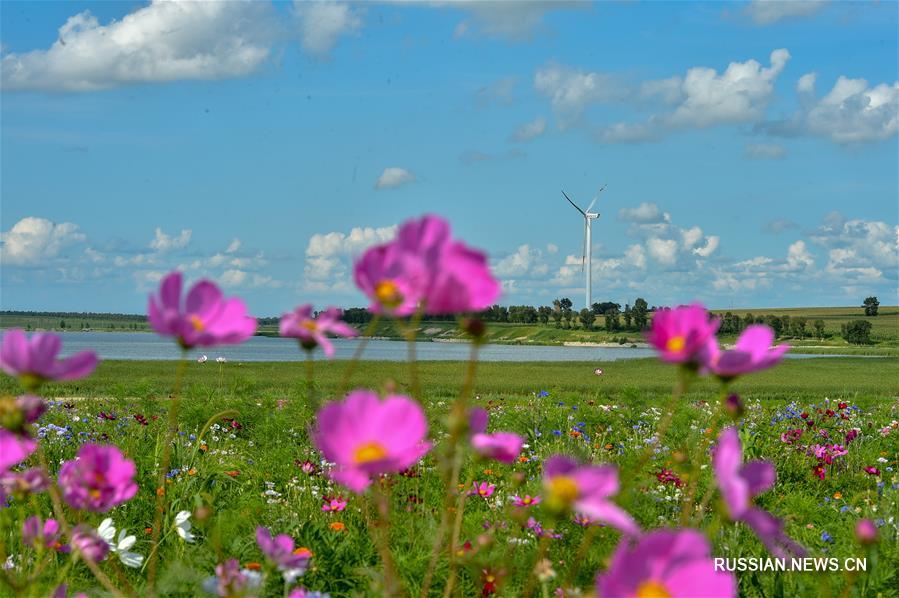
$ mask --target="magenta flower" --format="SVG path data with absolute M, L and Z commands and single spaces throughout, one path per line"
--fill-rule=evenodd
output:
M 0 426 L 19 435 L 28 435 L 27 425 L 33 423 L 38 420 L 47 408 L 45 401 L 39 397 L 25 394 L 16 398 L 0 398 Z
M 202 585 L 203 589 L 222 598 L 244 596 L 255 596 L 255 591 L 261 586 L 262 577 L 258 572 L 247 569 L 241 569 L 239 562 L 232 558 L 216 566 L 215 571 L 216 575 L 205 580 Z
M 509 432 L 496 432 L 492 434 L 485 434 L 488 416 L 487 410 L 476 408 L 471 410 L 469 421 L 469 427 L 471 434 L 470 441 L 473 449 L 480 455 L 505 463 L 513 463 L 520 453 L 524 442 L 522 436 Z
M 802 556 L 805 550 L 789 538 L 783 531 L 783 522 L 766 511 L 752 506 L 751 501 L 753 497 L 771 488 L 776 480 L 776 473 L 773 465 L 766 461 L 753 461 L 743 465 L 741 445 L 736 427 L 729 427 L 720 434 L 712 459 L 715 476 L 730 518 L 735 521 L 743 521 L 752 529 L 770 552 L 779 558 L 786 558 L 787 551 Z
M 878 531 L 874 522 L 869 519 L 860 519 L 855 526 L 855 536 L 859 543 L 866 545 L 872 544 L 876 542 L 878 538 Z
M 660 358 L 665 362 L 695 364 L 699 362 L 700 354 L 711 338 L 713 339 L 719 325 L 719 320 L 711 318 L 705 307 L 698 303 L 687 306 L 679 306 L 672 309 L 661 309 L 653 315 L 651 328 L 646 334 L 646 339 L 660 354 Z
M 879 476 L 881 472 L 878 468 L 871 466 L 867 466 L 862 469 L 869 475 Z
M 64 462 L 60 470 L 58 480 L 64 498 L 71 507 L 96 512 L 104 512 L 132 498 L 136 493 L 138 488 L 134 480 L 136 469 L 134 462 L 125 458 L 117 447 L 85 444 L 80 449 L 75 460 Z
M 310 351 L 320 345 L 327 357 L 332 357 L 335 351 L 333 345 L 328 338 L 328 334 L 344 337 L 354 337 L 359 333 L 341 319 L 343 313 L 340 309 L 331 307 L 314 318 L 311 303 L 296 308 L 293 312 L 286 313 L 281 317 L 279 332 L 282 337 L 288 337 L 297 338 L 304 349 Z
M 50 485 L 50 480 L 42 467 L 34 467 L 21 472 L 16 472 L 10 471 L 0 472 L 0 503 L 5 502 L 7 496 L 16 494 L 24 496 L 30 494 L 40 493 L 47 490 Z
M 37 449 L 37 444 L 35 440 L 29 437 L 16 434 L 4 428 L 0 428 L 0 475 L 6 474 L 10 468 L 20 463 L 28 458 Z
M 519 507 L 530 507 L 540 503 L 542 499 L 538 496 L 532 497 L 530 495 L 520 496 L 516 495 L 512 497 L 514 506 Z
M 57 521 L 53 519 L 49 519 L 45 522 L 38 516 L 30 516 L 24 522 L 22 528 L 22 538 L 23 544 L 36 548 L 40 547 L 49 548 L 57 547 L 60 536 L 60 527 Z
M 480 482 L 474 481 L 472 489 L 468 494 L 472 496 L 479 496 L 485 498 L 492 496 L 495 490 L 496 486 L 487 482 Z
M 4 334 L 0 348 L 0 367 L 11 376 L 18 377 L 26 389 L 33 390 L 46 381 L 67 381 L 82 378 L 88 375 L 95 369 L 98 359 L 94 351 L 84 351 L 64 359 L 56 360 L 62 346 L 60 336 L 50 333 L 35 333 L 29 340 L 21 329 L 11 329 Z
M 324 503 L 321 509 L 324 512 L 341 512 L 345 509 L 347 505 L 347 501 L 339 497 L 329 498 L 331 497 L 324 497 Z
M 733 349 L 721 351 L 715 338 L 710 338 L 701 356 L 703 372 L 710 372 L 724 380 L 730 380 L 740 375 L 760 371 L 771 367 L 780 362 L 790 346 L 784 343 L 772 348 L 774 333 L 772 329 L 765 325 L 755 324 L 747 327 L 739 337 Z
M 648 597 L 694 598 L 700 596 L 722 598 L 737 595 L 737 584 L 732 572 L 716 571 L 708 542 L 702 534 L 692 529 L 679 530 L 658 530 L 644 536 L 632 547 L 630 539 L 622 539 L 615 552 L 608 570 L 597 577 L 597 592 L 600 596 L 621 598 Z
M 294 550 L 294 540 L 284 533 L 273 537 L 269 529 L 259 526 L 256 532 L 257 543 L 263 554 L 282 572 L 289 585 L 307 570 L 309 562 L 309 553 L 300 549 Z
M 104 560 L 110 551 L 110 546 L 98 533 L 95 529 L 85 525 L 80 525 L 74 529 L 71 538 L 71 545 L 75 550 L 86 558 L 94 562 L 100 562 Z
M 573 459 L 560 455 L 555 455 L 545 460 L 543 482 L 547 492 L 546 496 L 547 506 L 556 511 L 565 511 L 572 509 L 597 521 L 606 523 L 626 534 L 635 535 L 639 533 L 639 527 L 631 516 L 624 510 L 610 501 L 609 497 L 617 493 L 619 489 L 617 468 L 612 465 L 597 466 L 591 465 L 578 465 Z
M 372 301 L 369 309 L 378 313 L 388 313 L 399 316 L 413 314 L 421 305 L 429 314 L 447 314 L 481 310 L 491 305 L 499 294 L 500 286 L 490 273 L 486 257 L 483 253 L 470 249 L 461 242 L 452 240 L 449 224 L 439 217 L 429 215 L 403 224 L 392 242 L 370 248 L 354 265 L 354 277 L 356 284 Z
M 326 459 L 337 465 L 330 473 L 331 478 L 355 492 L 362 492 L 371 484 L 371 477 L 386 473 L 399 472 L 411 466 L 430 450 L 431 444 L 425 440 L 428 429 L 426 418 L 419 404 L 408 397 L 397 395 L 389 395 L 382 402 L 374 392 L 360 389 L 352 392 L 342 401 L 332 402 L 321 409 L 317 415 L 318 427 L 314 434 L 314 441 Z
M 193 285 L 183 302 L 181 297 L 182 277 L 181 272 L 172 272 L 163 278 L 157 295 L 151 295 L 148 302 L 148 319 L 153 329 L 159 334 L 175 338 L 183 348 L 189 348 L 197 346 L 206 347 L 241 343 L 256 332 L 256 319 L 248 316 L 244 302 L 237 298 L 224 299 L 220 289 L 211 281 L 202 280 Z

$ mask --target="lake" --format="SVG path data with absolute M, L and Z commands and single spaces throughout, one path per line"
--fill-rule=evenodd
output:
M 172 340 L 151 333 L 105 332 L 61 332 L 64 356 L 86 349 L 96 350 L 101 359 L 132 360 L 169 360 L 179 358 L 180 352 Z M 599 362 L 650 357 L 656 353 L 650 348 L 620 348 L 523 345 L 486 345 L 479 350 L 479 359 L 485 361 L 592 361 Z M 299 361 L 305 359 L 305 354 L 299 349 L 295 340 L 269 337 L 254 336 L 241 345 L 191 351 L 191 357 L 196 358 L 205 354 L 211 362 L 220 356 L 230 361 Z M 467 343 L 416 342 L 416 359 L 426 361 L 460 361 L 469 359 L 470 347 Z M 361 359 L 387 361 L 405 361 L 408 357 L 408 348 L 405 342 L 373 339 L 366 342 Z M 351 359 L 362 341 L 357 339 L 333 339 L 336 350 L 335 359 Z M 314 353 L 317 359 L 324 358 L 320 350 Z M 811 355 L 788 355 L 788 357 L 815 357 Z

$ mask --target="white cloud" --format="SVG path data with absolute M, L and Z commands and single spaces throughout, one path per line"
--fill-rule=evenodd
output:
M 553 109 L 563 126 L 568 126 L 578 119 L 590 103 L 618 101 L 626 98 L 630 91 L 612 75 L 575 69 L 563 65 L 553 64 L 536 70 L 534 84 L 537 91 L 549 98 Z
M 667 239 L 651 238 L 647 240 L 647 248 L 651 257 L 660 264 L 668 266 L 676 264 L 677 256 L 678 245 L 676 241 L 672 239 Z
M 482 107 L 492 104 L 511 105 L 514 101 L 514 92 L 518 82 L 518 78 L 514 76 L 508 76 L 481 87 L 476 91 L 475 98 L 476 103 Z
M 634 244 L 629 246 L 625 254 L 626 261 L 630 264 L 639 269 L 646 269 L 646 259 L 645 252 L 642 245 L 638 244 Z
M 234 253 L 238 251 L 241 247 L 242 243 L 239 238 L 234 238 L 230 243 L 226 249 L 226 253 Z
M 27 217 L 20 220 L 8 231 L 4 232 L 0 235 L 2 262 L 8 265 L 26 266 L 33 265 L 45 265 L 46 261 L 56 257 L 63 248 L 73 244 L 85 241 L 86 237 L 75 224 L 66 222 L 57 224 L 43 218 Z
M 804 94 L 813 93 L 814 91 L 817 78 L 817 73 L 811 72 L 801 76 L 797 83 L 797 93 Z
M 245 271 L 234 269 L 228 269 L 223 272 L 219 278 L 220 283 L 227 287 L 233 287 L 242 285 L 247 279 L 247 274 Z
M 557 254 L 559 249 L 558 246 L 552 243 L 548 243 L 546 247 L 547 252 L 551 255 L 553 255 Z
M 321 0 L 310 1 L 306 0 L 295 0 L 294 9 L 299 21 L 300 41 L 303 48 L 306 52 L 318 56 L 327 56 L 335 46 L 340 36 L 358 31 L 362 25 L 362 19 L 350 3 Z
M 692 253 L 700 257 L 705 258 L 709 257 L 718 247 L 720 239 L 718 236 L 713 235 L 706 238 L 706 242 L 704 246 L 692 249 Z
M 497 261 L 493 267 L 493 271 L 496 276 L 503 278 L 521 276 L 527 273 L 533 264 L 539 257 L 539 250 L 533 249 L 526 244 L 520 246 L 515 252 Z
M 744 12 L 751 17 L 754 22 L 759 25 L 768 25 L 784 19 L 807 17 L 814 15 L 826 5 L 825 0 L 753 0 L 745 7 Z
M 546 130 L 547 123 L 545 118 L 541 116 L 534 120 L 522 124 L 514 131 L 510 138 L 511 141 L 520 143 L 530 141 L 542 135 Z
M 828 249 L 829 262 L 827 267 L 835 272 L 841 269 L 856 268 L 871 266 L 885 269 L 891 272 L 891 278 L 896 278 L 896 269 L 899 264 L 899 226 L 888 224 L 882 221 L 869 221 L 858 219 L 847 220 L 837 213 L 833 213 L 827 218 L 825 224 L 817 229 L 810 237 L 814 243 Z
M 585 3 L 555 0 L 540 0 L 518 1 L 501 0 L 495 1 L 471 0 L 445 0 L 430 2 L 432 6 L 453 8 L 468 11 L 471 17 L 459 23 L 455 29 L 455 37 L 461 37 L 475 33 L 495 37 L 500 37 L 515 40 L 527 40 L 543 23 L 544 16 L 552 11 L 585 8 Z
M 871 88 L 865 79 L 852 79 L 840 76 L 829 93 L 809 109 L 806 115 L 806 126 L 809 133 L 826 137 L 837 143 L 853 143 L 887 139 L 896 135 L 899 128 L 899 81 L 890 84 L 882 83 Z M 812 94 L 814 90 L 814 81 L 807 85 L 806 94 Z
M 160 228 L 155 228 L 155 237 L 150 243 L 150 247 L 157 251 L 164 252 L 176 249 L 181 249 L 187 246 L 190 240 L 192 233 L 191 229 L 183 229 L 178 236 L 169 236 Z
M 688 229 L 685 229 L 681 231 L 684 249 L 691 249 L 702 239 L 703 233 L 702 228 L 695 226 Z
M 787 153 L 786 148 L 778 144 L 761 144 L 747 143 L 744 147 L 744 157 L 751 159 L 780 159 L 786 156 Z
M 808 250 L 803 240 L 798 240 L 789 246 L 787 256 L 786 266 L 788 270 L 802 270 L 814 266 L 814 257 Z
M 46 50 L 6 54 L 2 60 L 2 87 L 7 90 L 73 91 L 80 92 L 99 90 L 128 84 L 165 82 L 180 80 L 211 80 L 245 76 L 259 69 L 269 56 L 274 36 L 273 8 L 270 3 L 233 1 L 217 2 L 173 1 L 154 0 L 151 4 L 138 9 L 119 20 L 103 25 L 87 11 L 72 16 L 59 29 L 58 39 Z
M 670 214 L 662 211 L 657 204 L 649 202 L 644 202 L 633 208 L 621 208 L 618 213 L 619 219 L 626 222 L 632 222 L 642 224 L 648 224 L 670 222 Z
M 388 189 L 395 188 L 414 181 L 416 177 L 410 172 L 404 168 L 396 167 L 387 167 L 378 178 L 375 184 L 375 189 Z
M 311 237 L 305 250 L 304 288 L 317 291 L 332 290 L 346 291 L 350 289 L 350 275 L 352 260 L 370 246 L 386 242 L 395 237 L 396 225 L 382 228 L 362 227 L 353 228 L 348 234 L 341 232 L 317 233 Z

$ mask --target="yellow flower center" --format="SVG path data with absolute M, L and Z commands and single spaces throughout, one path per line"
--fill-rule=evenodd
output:
M 199 317 L 195 315 L 189 316 L 189 320 L 195 331 L 200 332 L 204 330 L 204 324 Z
M 685 349 L 686 342 L 684 337 L 679 335 L 669 338 L 666 344 L 666 349 L 671 352 L 681 352 Z
M 381 460 L 388 456 L 388 452 L 384 446 L 376 442 L 367 442 L 358 446 L 354 452 L 354 462 L 359 465 Z
M 637 589 L 636 594 L 637 598 L 669 598 L 672 596 L 663 585 L 655 581 L 645 581 Z
M 375 296 L 380 303 L 386 307 L 390 308 L 394 308 L 402 304 L 403 298 L 396 283 L 390 280 L 381 280 L 375 287 Z
M 563 475 L 552 477 L 549 483 L 549 498 L 551 503 L 558 508 L 567 508 L 578 497 L 579 491 L 577 483 L 573 478 Z
M 308 320 L 304 320 L 300 323 L 300 327 L 306 329 L 311 332 L 317 331 L 317 324 L 315 320 L 309 319 Z

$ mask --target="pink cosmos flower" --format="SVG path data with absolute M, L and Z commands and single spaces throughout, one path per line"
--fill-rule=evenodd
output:
M 15 494 L 24 495 L 39 493 L 47 490 L 50 485 L 50 480 L 42 467 L 34 467 L 21 472 L 16 472 L 10 471 L 0 472 L 0 503 L 5 502 L 7 496 Z
M 531 497 L 530 495 L 526 495 L 522 497 L 517 495 L 513 496 L 513 506 L 520 507 L 530 507 L 538 504 L 541 502 L 541 498 L 539 496 Z
M 205 580 L 202 585 L 203 589 L 222 598 L 233 597 L 255 597 L 255 591 L 261 586 L 262 577 L 258 572 L 247 569 L 242 569 L 238 561 L 232 558 L 216 566 L 215 571 L 215 576 Z
M 11 329 L 4 334 L 0 351 L 0 367 L 11 376 L 18 377 L 23 385 L 30 390 L 36 389 L 43 381 L 66 381 L 82 378 L 90 374 L 95 368 L 98 361 L 96 353 L 92 351 L 84 351 L 64 359 L 56 360 L 62 346 L 60 336 L 50 333 L 35 333 L 29 340 L 21 329 Z
M 737 584 L 732 572 L 716 571 L 708 542 L 702 534 L 692 529 L 680 530 L 658 530 L 644 536 L 634 545 L 626 538 L 621 540 L 613 556 L 608 570 L 597 577 L 597 590 L 600 597 L 630 598 L 655 596 L 677 598 L 692 598 L 703 596 L 722 598 L 737 595 Z
M 356 284 L 372 301 L 369 310 L 401 316 L 412 314 L 422 304 L 428 314 L 447 314 L 481 310 L 492 304 L 500 292 L 499 283 L 491 276 L 485 255 L 452 239 L 449 224 L 437 216 L 427 215 L 418 220 L 410 220 L 403 224 L 392 242 L 370 248 L 354 265 L 354 277 Z
M 486 498 L 492 496 L 495 490 L 496 486 L 487 482 L 479 482 L 475 481 L 471 491 L 469 491 L 469 495 L 474 496 L 479 496 Z
M 747 327 L 739 337 L 733 349 L 721 351 L 715 338 L 709 339 L 701 357 L 703 371 L 710 372 L 724 380 L 729 380 L 741 375 L 759 371 L 769 368 L 780 362 L 790 346 L 784 343 L 772 348 L 774 333 L 772 329 L 765 325 L 755 324 Z
M 708 312 L 699 302 L 688 306 L 679 306 L 672 309 L 663 309 L 656 312 L 652 319 L 651 329 L 646 333 L 646 339 L 659 353 L 662 360 L 671 363 L 698 363 L 701 353 L 718 329 L 719 321 L 710 317 Z
M 629 535 L 639 534 L 639 527 L 629 514 L 608 499 L 619 491 L 619 481 L 616 467 L 612 465 L 595 466 L 591 465 L 578 465 L 573 459 L 560 455 L 555 455 L 545 460 L 543 482 L 547 492 L 546 496 L 547 504 L 552 510 L 563 511 L 570 508 L 597 521 L 604 522 Z
M 341 512 L 345 509 L 347 505 L 347 501 L 342 499 L 341 497 L 335 497 L 333 498 L 325 497 L 324 502 L 321 509 L 324 512 Z
M 881 472 L 878 468 L 871 466 L 867 466 L 862 469 L 869 475 L 879 476 Z
M 282 573 L 289 584 L 306 571 L 309 563 L 309 553 L 300 548 L 294 549 L 294 540 L 289 536 L 283 533 L 273 537 L 269 529 L 259 526 L 256 533 L 257 544 L 263 553 Z
M 10 468 L 20 463 L 28 458 L 37 449 L 37 444 L 35 440 L 27 436 L 16 434 L 4 428 L 0 428 L 0 475 L 6 474 Z
M 730 517 L 735 521 L 742 521 L 749 525 L 772 554 L 781 558 L 786 558 L 787 551 L 802 556 L 805 550 L 789 538 L 783 531 L 783 522 L 766 511 L 752 506 L 751 499 L 757 495 L 771 488 L 776 480 L 776 473 L 773 465 L 766 461 L 753 461 L 743 465 L 741 445 L 736 427 L 729 427 L 720 434 L 712 459 L 716 479 Z
M 71 538 L 71 546 L 86 558 L 95 562 L 100 562 L 104 560 L 110 551 L 110 546 L 98 533 L 95 529 L 85 525 L 80 525 L 74 529 Z
M 224 299 L 220 289 L 212 281 L 202 280 L 194 284 L 183 301 L 181 297 L 182 277 L 181 272 L 172 272 L 163 278 L 157 295 L 151 295 L 148 302 L 148 319 L 153 329 L 159 334 L 175 338 L 182 347 L 189 348 L 197 346 L 206 347 L 241 343 L 256 332 L 256 319 L 248 316 L 244 302 L 237 298 Z
M 310 351 L 320 345 L 326 356 L 333 357 L 335 350 L 327 335 L 330 334 L 347 338 L 357 336 L 358 332 L 352 327 L 341 320 L 342 312 L 339 308 L 330 307 L 316 317 L 313 317 L 313 309 L 311 303 L 296 308 L 293 312 L 286 313 L 281 317 L 279 333 L 283 337 L 290 337 L 297 338 L 304 349 Z
M 416 462 L 430 450 L 431 444 L 425 440 L 428 429 L 426 418 L 419 404 L 408 397 L 397 395 L 389 395 L 382 401 L 374 392 L 360 389 L 352 392 L 343 400 L 330 403 L 321 409 L 317 415 L 318 427 L 314 434 L 314 442 L 326 459 L 337 464 L 330 474 L 331 478 L 355 492 L 362 492 L 370 485 L 372 477 L 382 474 L 402 471 Z
M 136 470 L 134 462 L 125 458 L 116 446 L 85 444 L 80 449 L 75 460 L 64 462 L 60 470 L 58 480 L 64 498 L 71 507 L 96 512 L 104 512 L 132 498 L 139 489 L 134 481 Z
M 57 521 L 53 519 L 49 519 L 45 522 L 38 516 L 30 516 L 24 522 L 22 528 L 22 543 L 35 548 L 39 546 L 46 548 L 50 548 L 57 547 L 60 536 L 60 527 Z
M 36 422 L 46 410 L 47 406 L 44 400 L 39 397 L 25 394 L 16 398 L 0 398 L 0 427 L 19 435 L 28 435 L 27 425 Z
M 470 441 L 473 449 L 481 455 L 507 464 L 515 462 L 521 451 L 524 441 L 522 437 L 510 432 L 496 432 L 492 434 L 485 433 L 487 424 L 488 414 L 486 410 L 479 408 L 471 409 L 469 420 L 471 436 Z
M 869 519 L 860 519 L 855 526 L 855 535 L 860 544 L 867 545 L 872 544 L 877 541 L 878 535 L 878 531 L 874 522 Z

